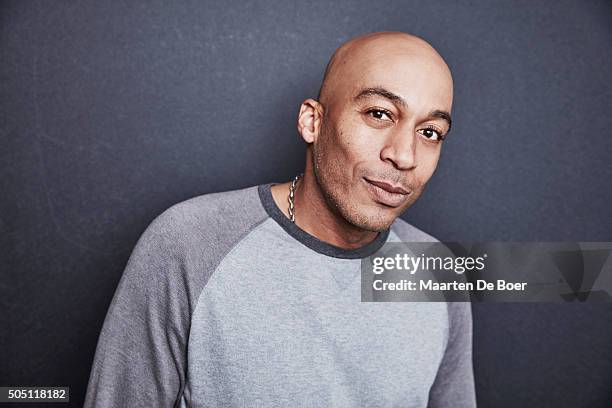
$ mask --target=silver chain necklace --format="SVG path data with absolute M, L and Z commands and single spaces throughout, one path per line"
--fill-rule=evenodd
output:
M 302 173 L 295 176 L 291 184 L 288 197 L 289 207 L 288 211 L 291 222 L 295 223 L 295 206 L 294 202 L 295 196 L 295 191 L 298 180 L 303 176 L 303 173 Z

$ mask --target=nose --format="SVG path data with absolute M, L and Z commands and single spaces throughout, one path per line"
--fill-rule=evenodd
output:
M 396 128 L 393 132 L 389 133 L 384 145 L 380 153 L 381 160 L 389 162 L 398 170 L 409 170 L 415 168 L 417 164 L 416 161 L 416 132 L 414 126 L 410 125 L 403 128 Z

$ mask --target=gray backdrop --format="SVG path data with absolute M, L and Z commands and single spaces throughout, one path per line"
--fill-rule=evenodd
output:
M 301 100 L 315 96 L 328 58 L 339 44 L 354 35 L 383 29 L 413 32 L 430 41 L 449 62 L 455 77 L 454 127 L 443 149 L 439 168 L 423 197 L 403 217 L 442 240 L 612 241 L 612 78 L 612 5 L 606 1 L 492 2 L 419 1 L 195 2 L 57 2 L 4 1 L 0 7 L 1 210 L 0 385 L 71 386 L 72 405 L 81 406 L 97 339 L 111 297 L 135 242 L 151 220 L 170 205 L 196 195 L 288 179 L 303 167 L 304 146 L 294 124 Z M 474 306 L 474 360 L 479 404 L 484 407 L 612 407 L 612 305 L 486 304 Z

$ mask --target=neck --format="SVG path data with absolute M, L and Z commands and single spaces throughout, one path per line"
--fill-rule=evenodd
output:
M 346 221 L 341 215 L 333 211 L 327 203 L 313 172 L 307 168 L 302 178 L 298 181 L 295 193 L 295 222 L 298 227 L 321 240 L 330 244 L 347 249 L 353 249 L 361 247 L 375 240 L 379 232 L 368 231 L 355 226 Z M 288 195 L 291 182 L 288 182 L 272 186 L 272 194 L 275 202 L 288 218 Z

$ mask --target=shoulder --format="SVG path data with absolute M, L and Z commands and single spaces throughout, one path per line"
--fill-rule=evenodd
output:
M 158 242 L 170 247 L 184 250 L 190 247 L 198 246 L 220 240 L 224 241 L 226 237 L 235 237 L 265 219 L 267 215 L 260 202 L 257 185 L 251 187 L 229 191 L 199 195 L 174 204 L 155 217 L 141 236 L 141 240 Z
M 185 227 L 186 223 L 190 225 L 194 224 L 199 225 L 203 222 L 208 223 L 215 220 L 222 220 L 243 214 L 249 216 L 254 216 L 264 213 L 260 203 L 257 186 L 253 186 L 247 188 L 229 191 L 214 193 L 200 195 L 177 203 L 173 205 L 160 214 L 154 221 L 165 227 L 181 226 Z
M 398 217 L 391 226 L 391 230 L 398 236 L 401 241 L 408 242 L 439 242 L 439 240 L 427 233 Z
M 182 297 L 186 293 L 192 309 L 197 303 L 198 296 L 218 264 L 237 242 L 268 217 L 259 200 L 258 187 L 254 186 L 245 189 L 201 195 L 174 204 L 153 219 L 141 235 L 133 250 L 127 265 L 124 280 L 129 287 L 143 287 L 139 290 L 152 293 L 161 299 Z

